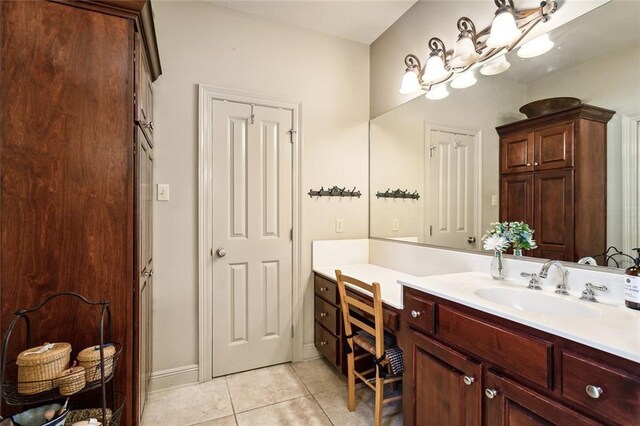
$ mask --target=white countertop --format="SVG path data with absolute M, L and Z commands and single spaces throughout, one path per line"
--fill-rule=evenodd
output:
M 492 280 L 489 274 L 478 272 L 468 272 L 425 277 L 397 278 L 402 285 L 516 322 L 602 350 L 636 362 L 640 362 L 640 312 L 629 309 L 624 306 L 605 303 L 594 303 L 577 300 L 579 293 L 573 293 L 568 296 L 555 295 L 551 289 L 535 290 L 526 289 L 526 281 L 505 280 L 501 281 Z M 555 298 L 561 298 L 581 304 L 580 309 L 588 309 L 589 316 L 541 313 L 524 310 L 490 301 L 475 294 L 474 291 L 483 288 L 507 288 L 529 292 L 540 292 Z
M 379 282 L 381 290 L 381 296 L 384 303 L 398 309 L 403 309 L 402 296 L 402 285 L 399 284 L 398 280 L 411 281 L 418 279 L 418 277 L 375 265 L 371 264 L 354 264 L 352 265 L 342 265 L 318 267 L 314 267 L 313 271 L 325 277 L 336 281 L 335 270 L 340 269 L 343 274 L 357 279 L 367 283 Z M 352 286 L 347 283 L 349 287 L 362 293 L 369 293 L 356 286 Z

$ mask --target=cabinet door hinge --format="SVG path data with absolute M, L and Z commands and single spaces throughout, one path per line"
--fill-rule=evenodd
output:
M 290 240 L 293 241 L 293 228 L 291 228 L 290 233 Z
M 434 152 L 436 148 L 436 146 L 430 146 L 429 149 L 429 154 L 430 158 L 433 158 L 434 156 Z
M 291 338 L 295 337 L 294 336 L 294 327 L 292 324 L 291 329 Z
M 290 143 L 294 144 L 294 134 L 295 134 L 298 132 L 293 129 L 292 129 L 287 132 L 290 136 Z

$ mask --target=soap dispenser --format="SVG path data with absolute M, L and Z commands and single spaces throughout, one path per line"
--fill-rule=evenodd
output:
M 637 252 L 637 256 L 634 261 L 634 264 L 625 270 L 625 289 L 624 294 L 625 300 L 625 304 L 628 308 L 640 310 L 640 248 L 634 248 L 633 250 Z

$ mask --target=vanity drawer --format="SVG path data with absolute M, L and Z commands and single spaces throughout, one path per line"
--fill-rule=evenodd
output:
M 315 294 L 320 296 L 330 302 L 337 305 L 339 302 L 339 296 L 338 291 L 337 284 L 319 275 L 315 274 L 314 278 L 314 282 Z
M 315 330 L 314 334 L 315 338 L 315 346 L 327 360 L 336 366 L 339 366 L 339 351 L 338 338 L 336 337 L 323 327 L 317 322 L 315 322 Z
M 553 345 L 549 342 L 531 337 L 528 337 L 469 316 L 447 306 L 439 305 L 437 310 L 438 320 L 438 337 L 452 344 L 465 349 L 469 353 L 488 361 L 510 373 L 527 379 L 548 389 L 552 389 L 552 353 Z
M 411 293 L 405 292 L 404 299 L 404 310 L 405 320 L 411 325 L 431 334 L 435 334 L 435 302 L 429 301 Z
M 619 424 L 633 424 L 640 419 L 640 376 L 633 377 L 577 355 L 566 353 L 562 353 L 562 396 L 568 400 L 578 404 L 589 410 L 599 413 L 606 413 L 607 418 Z M 599 387 L 602 391 L 601 395 L 597 398 L 590 397 L 587 391 L 588 386 Z
M 315 320 L 317 321 L 329 331 L 335 335 L 338 335 L 340 330 L 339 325 L 339 318 L 340 312 L 337 308 L 320 297 L 315 296 Z

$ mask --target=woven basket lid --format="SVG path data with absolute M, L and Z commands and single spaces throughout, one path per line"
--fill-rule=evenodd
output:
M 59 359 L 71 353 L 71 345 L 68 343 L 53 343 L 49 349 L 38 353 L 38 351 L 42 350 L 47 344 L 28 349 L 20 353 L 17 358 L 16 364 L 20 366 L 34 365 L 46 363 Z
M 76 366 L 65 370 L 61 372 L 58 376 L 58 378 L 63 378 L 68 376 L 72 376 L 77 374 L 80 375 L 80 374 L 84 375 L 85 373 L 85 368 L 81 366 Z
M 77 357 L 78 361 L 86 362 L 87 361 L 99 361 L 100 355 L 99 345 L 95 345 L 84 349 L 79 353 Z M 111 345 L 103 347 L 104 357 L 110 357 L 114 355 L 116 351 L 115 346 Z

